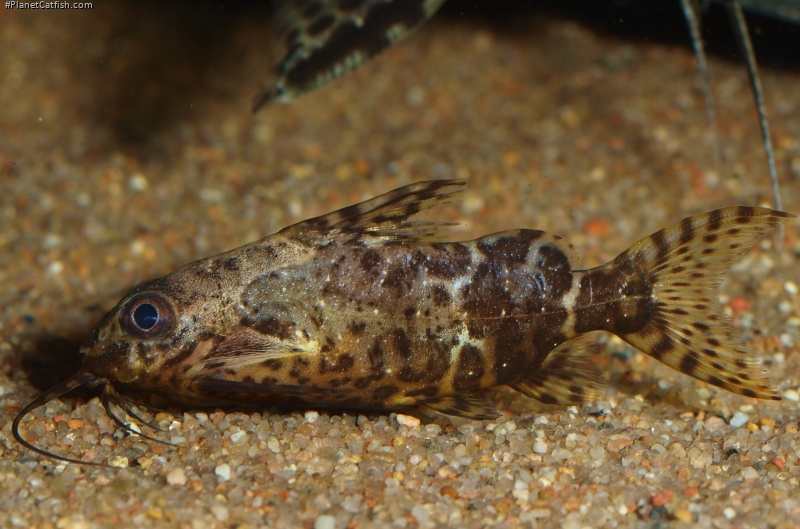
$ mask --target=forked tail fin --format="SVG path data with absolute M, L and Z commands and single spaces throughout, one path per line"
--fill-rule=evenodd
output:
M 751 247 L 762 236 L 795 216 L 766 208 L 734 206 L 689 217 L 638 242 L 607 266 L 634 268 L 645 274 L 651 290 L 652 315 L 646 324 L 636 331 L 618 334 L 626 341 L 641 351 L 690 376 L 738 394 L 765 399 L 779 399 L 766 377 L 758 357 L 736 345 L 733 328 L 725 318 L 718 296 L 718 288 L 732 262 Z

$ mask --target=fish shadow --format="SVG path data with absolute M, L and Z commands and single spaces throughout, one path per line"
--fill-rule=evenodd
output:
M 109 134 L 98 135 L 96 150 L 103 153 L 110 145 L 127 153 L 142 155 L 159 151 L 164 140 L 160 134 L 174 130 L 176 124 L 196 118 L 214 104 L 238 96 L 230 92 L 237 89 L 227 79 L 241 77 L 248 67 L 250 54 L 258 54 L 262 42 L 253 42 L 251 50 L 237 40 L 240 28 L 261 19 L 267 29 L 270 7 L 263 2 L 220 3 L 204 0 L 191 4 L 147 1 L 133 3 L 115 2 L 112 9 L 103 10 L 102 26 L 91 29 L 97 42 L 93 49 L 82 49 L 73 66 L 85 81 L 80 89 L 94 93 L 86 99 L 84 116 Z M 241 112 L 246 115 L 249 98 L 241 101 Z M 257 91 L 258 79 L 253 79 L 251 91 Z
M 91 329 L 76 325 L 74 330 L 54 333 L 47 329 L 32 316 L 28 315 L 24 317 L 24 327 L 18 339 L 16 359 L 29 384 L 41 393 L 74 375 L 81 367 L 82 360 L 80 349 L 84 339 Z M 78 388 L 64 395 L 71 397 L 89 398 L 94 392 L 82 388 Z

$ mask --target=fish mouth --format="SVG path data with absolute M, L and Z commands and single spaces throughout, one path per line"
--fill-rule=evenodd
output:
M 80 370 L 70 378 L 48 389 L 28 404 L 17 414 L 12 423 L 12 433 L 15 440 L 25 447 L 32 451 L 50 458 L 67 462 L 85 464 L 100 465 L 98 463 L 83 461 L 52 453 L 36 446 L 22 437 L 18 430 L 22 419 L 32 411 L 65 394 L 79 387 L 85 387 L 89 388 L 102 387 L 104 396 L 108 391 L 108 381 L 85 370 Z

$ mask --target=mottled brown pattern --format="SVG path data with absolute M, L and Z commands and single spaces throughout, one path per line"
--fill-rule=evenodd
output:
M 580 280 L 580 288 L 576 304 L 576 321 L 575 332 L 579 334 L 599 329 L 619 333 L 627 333 L 639 331 L 651 320 L 654 310 L 651 286 L 648 283 L 648 276 L 626 268 L 622 265 L 615 267 L 603 267 L 587 272 Z M 679 307 L 663 311 L 667 313 L 671 310 L 684 310 Z
M 251 328 L 263 334 L 273 336 L 280 339 L 286 339 L 290 338 L 294 331 L 294 327 L 290 321 L 273 317 L 268 317 L 263 319 L 257 318 L 246 317 L 241 320 L 242 326 Z
M 481 379 L 484 373 L 484 369 L 485 362 L 480 348 L 470 344 L 466 344 L 461 347 L 455 367 L 455 372 L 453 382 L 453 386 L 456 391 L 470 393 L 478 390 L 481 386 Z
M 447 201 L 462 188 L 459 182 L 442 181 L 414 185 L 281 231 L 273 237 L 208 261 L 195 263 L 146 287 L 172 300 L 179 313 L 191 304 L 216 335 L 232 337 L 181 356 L 176 362 L 164 346 L 135 344 L 151 362 L 153 350 L 171 367 L 192 361 L 199 367 L 180 370 L 188 378 L 275 379 L 280 387 L 299 385 L 336 389 L 327 404 L 358 401 L 361 407 L 392 407 L 425 402 L 426 397 L 478 391 L 497 384 L 512 384 L 547 401 L 554 399 L 523 380 L 560 384 L 579 401 L 583 396 L 580 380 L 593 380 L 581 363 L 549 363 L 552 373 L 563 373 L 562 365 L 577 366 L 573 379 L 546 377 L 549 353 L 574 337 L 594 329 L 616 332 L 651 355 L 684 372 L 731 389 L 771 396 L 761 376 L 747 367 L 731 358 L 727 327 L 708 311 L 715 311 L 714 292 L 696 288 L 697 275 L 716 283 L 729 259 L 718 259 L 718 252 L 728 252 L 732 236 L 747 244 L 786 217 L 776 213 L 746 208 L 717 212 L 687 219 L 644 240 L 607 265 L 586 271 L 573 271 L 574 250 L 562 240 L 532 229 L 507 232 L 464 243 L 408 242 L 418 235 L 422 240 L 438 238 L 436 224 L 416 221 L 415 216 L 437 202 Z M 170 390 L 169 398 L 192 403 L 223 404 L 226 400 L 218 390 L 212 403 L 206 395 Z M 106 349 L 115 357 L 123 356 L 125 347 L 105 338 Z M 291 390 L 293 402 L 317 405 L 298 389 Z M 263 401 L 274 402 L 279 392 L 265 387 Z M 242 285 L 238 295 L 219 289 L 222 284 Z M 144 373 L 141 380 L 153 385 L 163 377 Z M 183 285 L 195 284 L 195 294 L 183 296 Z M 190 329 L 176 330 L 184 341 L 191 342 Z M 260 400 L 257 392 L 248 387 L 249 399 Z M 199 296 L 204 281 L 212 287 Z M 262 258 L 258 263 L 244 259 L 256 255 Z M 235 334 L 244 327 L 252 334 Z M 186 387 L 201 387 L 187 380 Z M 238 266 L 224 265 L 238 259 Z
M 177 403 L 201 406 L 247 404 L 396 409 L 422 404 L 443 412 L 484 419 L 495 414 L 480 392 L 503 383 L 545 403 L 577 403 L 598 394 L 603 382 L 579 336 L 594 329 L 616 333 L 635 347 L 681 372 L 740 394 L 776 399 L 754 356 L 736 346 L 717 300 L 717 288 L 730 262 L 762 235 L 792 216 L 761 208 L 734 207 L 691 217 L 638 242 L 610 263 L 590 270 L 573 270 L 577 257 L 571 246 L 559 238 L 534 230 L 510 231 L 464 242 L 442 242 L 441 225 L 418 220 L 418 213 L 452 200 L 464 185 L 459 180 L 418 183 L 290 228 L 244 247 L 187 265 L 166 276 L 135 287 L 89 336 L 82 350 L 85 360 L 81 373 L 32 402 L 20 415 L 79 384 L 105 385 L 106 395 L 157 396 Z M 142 329 L 135 308 L 149 303 Z

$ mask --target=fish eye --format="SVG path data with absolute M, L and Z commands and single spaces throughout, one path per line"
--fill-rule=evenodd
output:
M 146 330 L 150 330 L 158 321 L 158 315 L 159 317 L 158 309 L 153 305 L 149 303 L 142 303 L 133 311 L 132 316 L 134 321 L 137 325 L 139 327 Z
M 120 313 L 120 323 L 123 329 L 132 336 L 143 338 L 151 338 L 156 337 L 172 329 L 175 323 L 175 311 L 170 302 L 161 294 L 154 292 L 144 292 L 134 296 L 127 301 Z

